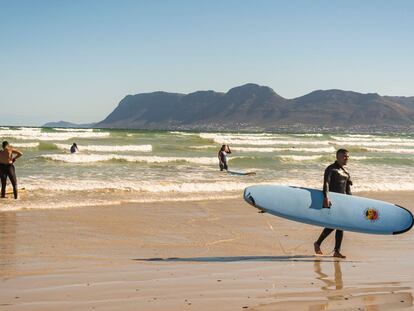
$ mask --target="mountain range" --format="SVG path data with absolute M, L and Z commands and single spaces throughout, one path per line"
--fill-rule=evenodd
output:
M 365 94 L 335 89 L 329 90 L 318 90 L 297 98 L 287 99 L 279 95 L 272 89 L 265 86 L 250 83 L 230 89 L 227 93 L 211 91 L 199 91 L 188 94 L 161 92 L 144 93 L 126 96 L 106 118 L 93 126 L 101 128 L 157 129 L 180 130 L 272 130 L 287 128 L 358 128 L 362 129 L 395 127 L 414 128 L 414 97 L 403 97 L 381 96 L 376 93 Z

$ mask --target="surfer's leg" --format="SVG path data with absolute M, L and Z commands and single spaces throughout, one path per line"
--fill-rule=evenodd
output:
M 346 258 L 346 256 L 342 255 L 340 252 L 341 245 L 343 237 L 343 231 L 341 230 L 336 230 L 335 239 L 335 247 L 333 257 L 342 258 Z
M 2 164 L 0 164 L 0 169 L 1 187 L 1 198 L 5 198 L 6 186 L 7 180 L 7 176 L 4 165 Z
M 340 252 L 342 240 L 343 238 L 343 231 L 341 230 L 336 230 L 335 239 L 335 247 L 334 251 L 339 252 Z
M 320 245 L 321 245 L 321 244 L 327 236 L 332 233 L 334 229 L 329 228 L 325 228 L 322 232 L 318 239 L 316 243 Z
M 314 242 L 314 250 L 315 254 L 320 255 L 322 255 L 323 254 L 320 248 L 320 245 L 316 242 Z
M 8 168 L 8 175 L 10 180 L 13 187 L 14 198 L 17 199 L 18 197 L 17 179 L 16 176 L 15 169 L 14 165 L 9 165 Z
M 325 228 L 322 232 L 318 239 L 314 244 L 315 253 L 321 255 L 322 253 L 321 249 L 320 251 L 320 246 L 324 240 L 334 229 L 329 228 Z

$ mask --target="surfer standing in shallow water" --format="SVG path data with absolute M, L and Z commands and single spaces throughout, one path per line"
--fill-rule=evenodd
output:
M 78 152 L 76 151 L 80 151 L 79 150 L 76 143 L 73 143 L 70 149 L 70 151 L 72 154 Z
M 324 197 L 323 202 L 323 208 L 330 208 L 331 203 L 328 197 L 328 191 L 352 195 L 350 187 L 352 183 L 349 172 L 343 167 L 347 164 L 349 157 L 349 151 L 345 149 L 339 149 L 336 153 L 336 161 L 327 167 L 324 174 L 323 193 Z M 317 255 L 321 255 L 323 254 L 320 247 L 325 238 L 335 230 L 331 228 L 325 228 L 322 232 L 318 239 L 314 244 L 314 250 Z M 347 258 L 340 253 L 341 245 L 343 237 L 343 230 L 336 230 L 335 239 L 334 257 L 341 258 Z
M 14 198 L 17 199 L 18 197 L 17 180 L 15 170 L 14 163 L 17 159 L 23 155 L 21 152 L 11 146 L 7 141 L 3 141 L 2 145 L 2 149 L 0 152 L 0 166 L 1 188 L 1 198 L 5 198 L 6 190 L 7 177 L 9 177 L 13 187 Z
M 218 155 L 220 171 L 226 170 L 226 171 L 228 170 L 227 159 L 227 154 L 231 154 L 231 151 L 229 146 L 227 145 L 223 145 L 218 153 Z

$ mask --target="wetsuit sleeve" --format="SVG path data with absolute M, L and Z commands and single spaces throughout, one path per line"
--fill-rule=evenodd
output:
M 351 195 L 352 195 L 351 188 L 352 184 L 353 184 L 350 178 L 348 178 L 346 185 L 346 194 Z
M 330 166 L 328 166 L 325 171 L 324 176 L 323 188 L 323 192 L 324 198 L 326 198 L 328 194 L 329 190 L 329 186 L 331 177 L 332 170 Z

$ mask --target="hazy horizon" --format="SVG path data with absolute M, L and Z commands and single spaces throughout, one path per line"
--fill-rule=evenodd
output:
M 0 125 L 41 125 L 47 122 L 63 120 L 78 123 L 98 122 L 106 117 L 125 95 L 158 91 L 189 93 L 199 90 L 226 92 L 232 87 L 252 83 L 268 86 L 284 98 L 296 98 L 318 89 L 338 89 L 392 96 L 413 96 L 414 44 L 412 40 L 414 3 L 410 1 L 350 1 L 343 3 L 324 1 L 266 1 L 252 2 L 235 0 L 202 2 L 183 0 L 171 2 L 159 1 L 47 1 L 0 1 L 0 108 Z

